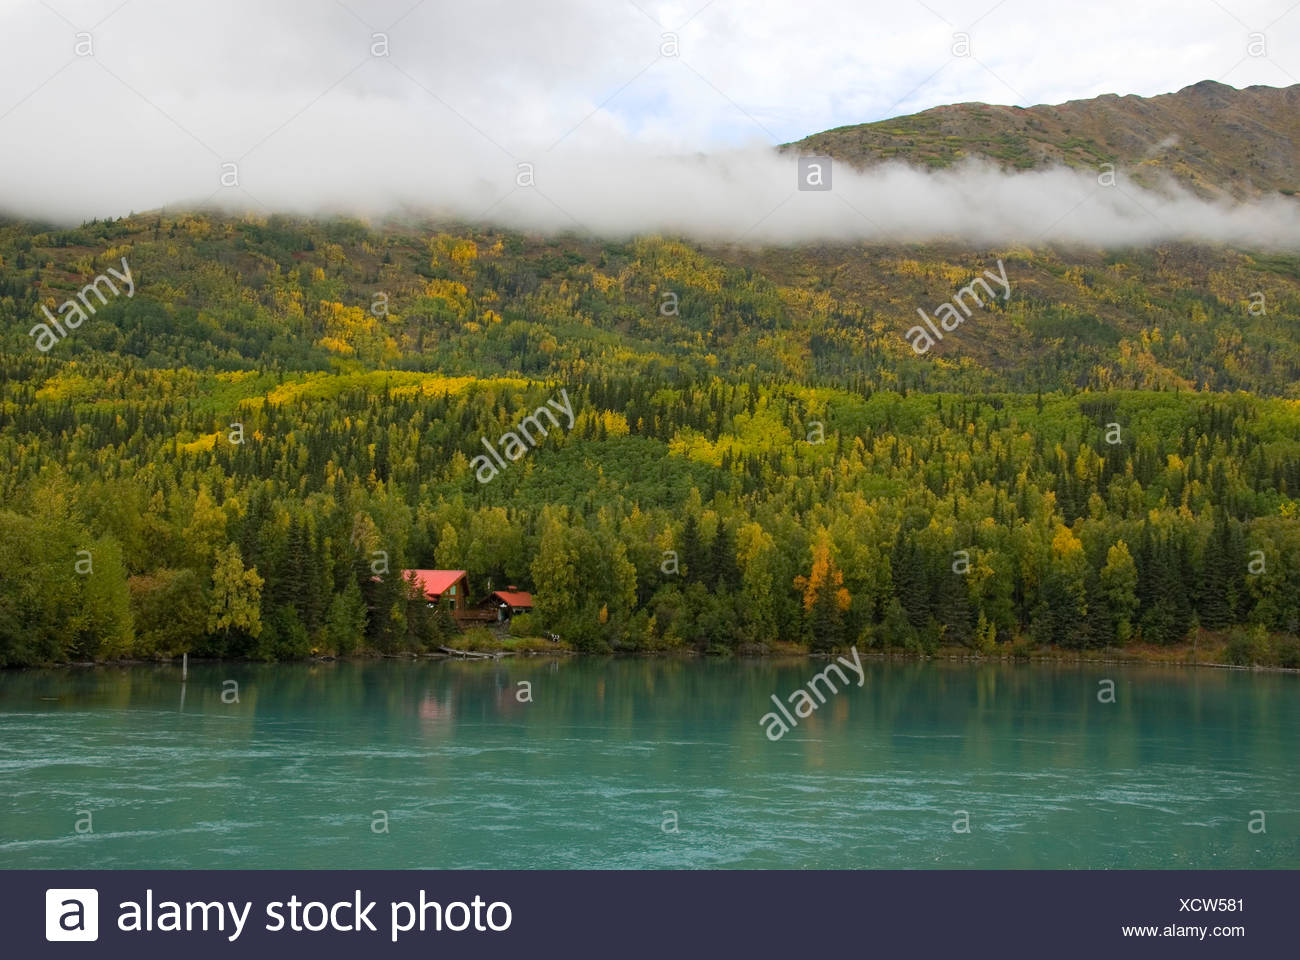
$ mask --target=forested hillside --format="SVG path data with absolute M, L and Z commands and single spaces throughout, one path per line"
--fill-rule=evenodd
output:
M 1144 250 L 972 250 L 935 246 L 728 250 L 657 237 L 606 243 L 578 237 L 535 238 L 463 227 L 155 213 L 66 230 L 25 223 L 0 224 L 0 449 L 9 468 L 0 481 L 0 664 L 191 654 L 271 658 L 427 649 L 450 628 L 407 603 L 396 573 L 404 567 L 466 568 L 475 593 L 512 583 L 534 592 L 538 609 L 522 627 L 556 632 L 578 648 L 757 652 L 781 644 L 994 650 L 1227 642 L 1234 660 L 1300 665 L 1300 258 L 1176 245 Z M 913 354 L 903 332 L 1000 259 L 1012 292 L 975 313 L 925 357 Z M 125 257 L 134 295 L 111 297 L 44 351 L 33 325 Z M 484 471 L 485 449 L 563 393 L 573 407 L 522 453 Z

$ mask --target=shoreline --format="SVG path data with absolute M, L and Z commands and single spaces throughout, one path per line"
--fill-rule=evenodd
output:
M 748 650 L 724 656 L 689 649 L 583 652 L 560 646 L 514 648 L 502 647 L 490 649 L 391 653 L 356 653 L 345 656 L 323 655 L 291 660 L 265 661 L 249 659 L 191 658 L 190 665 L 232 664 L 276 666 L 334 663 L 360 663 L 380 661 L 433 662 L 500 662 L 509 658 L 556 658 L 727 661 L 810 661 L 833 659 L 834 654 L 791 649 L 760 651 Z M 897 650 L 858 649 L 858 655 L 864 660 L 878 661 L 967 663 L 974 666 L 987 664 L 1164 666 L 1188 669 L 1203 668 L 1249 672 L 1300 674 L 1300 668 L 1266 664 L 1238 664 L 1187 658 L 1182 654 L 1193 653 L 1192 645 L 1170 648 L 1124 650 L 1109 648 L 1091 651 L 1047 647 L 1033 653 L 997 652 L 983 655 L 960 648 L 942 648 L 931 653 Z M 180 666 L 179 658 L 157 659 L 114 659 L 95 661 L 75 661 L 2 667 L 0 672 L 47 669 L 84 669 L 143 666 Z

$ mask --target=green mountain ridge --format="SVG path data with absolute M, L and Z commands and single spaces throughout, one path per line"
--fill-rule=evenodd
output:
M 1254 86 L 1239 90 L 1208 79 L 1173 93 L 1148 98 L 1109 94 L 1090 99 L 1026 108 L 978 103 L 960 103 L 871 123 L 845 126 L 817 133 L 785 146 L 786 150 L 829 155 L 860 169 L 893 160 L 931 169 L 945 168 L 966 159 L 983 159 L 1009 170 L 1029 170 L 1058 165 L 1099 171 L 1108 162 L 1140 184 L 1157 189 L 1166 176 L 1202 197 L 1213 199 L 1251 199 L 1278 193 L 1293 196 L 1300 190 L 1300 84 L 1282 88 Z

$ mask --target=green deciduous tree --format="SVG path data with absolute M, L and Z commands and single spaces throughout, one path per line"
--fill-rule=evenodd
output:
M 1112 625 L 1114 639 L 1122 644 L 1127 643 L 1133 633 L 1133 619 L 1138 607 L 1137 589 L 1138 575 L 1136 565 L 1125 541 L 1121 539 L 1109 548 L 1106 555 L 1106 562 L 1100 573 L 1100 580 L 1105 602 Z
M 213 571 L 207 627 L 209 631 L 222 636 L 222 651 L 228 653 L 240 652 L 248 648 L 239 644 L 239 637 L 257 638 L 262 630 L 260 604 L 263 579 L 255 569 L 245 569 L 238 547 L 232 543 L 217 551 Z

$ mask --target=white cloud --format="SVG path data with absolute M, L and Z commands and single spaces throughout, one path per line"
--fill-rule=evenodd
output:
M 790 161 L 770 155 L 770 145 L 838 125 L 868 121 L 949 102 L 1057 102 L 1110 92 L 1152 95 L 1207 78 L 1286 86 L 1300 76 L 1300 12 L 1287 12 L 1290 0 L 1224 0 L 1223 5 L 1107 0 L 1067 10 L 1029 0 L 862 3 L 849 0 L 725 0 L 661 3 L 650 0 L 477 0 L 473 3 L 263 0 L 47 0 L 0 0 L 0 210 L 76 220 L 207 200 L 272 209 L 383 211 L 399 203 L 551 230 L 578 222 L 604 232 L 675 229 L 721 237 L 767 239 L 953 233 L 1032 240 L 1087 193 L 1091 196 L 1047 233 L 1055 239 L 1138 241 L 1168 234 L 1283 243 L 1296 224 L 1293 203 L 1236 212 L 1191 200 L 1140 196 L 1134 188 L 1097 193 L 1090 178 L 1063 172 L 1010 179 L 986 170 L 937 177 L 886 169 L 858 178 L 839 168 L 832 194 L 794 193 Z M 511 192 L 520 162 L 536 164 L 538 188 Z M 222 162 L 238 162 L 241 192 L 221 189 Z M 1264 31 L 1268 58 L 1247 55 L 1247 33 Z M 74 56 L 77 30 L 93 34 L 94 57 Z M 957 31 L 970 33 L 972 58 L 950 55 Z M 370 57 L 373 32 L 387 33 L 390 57 Z M 680 56 L 660 58 L 665 33 L 675 33 Z

